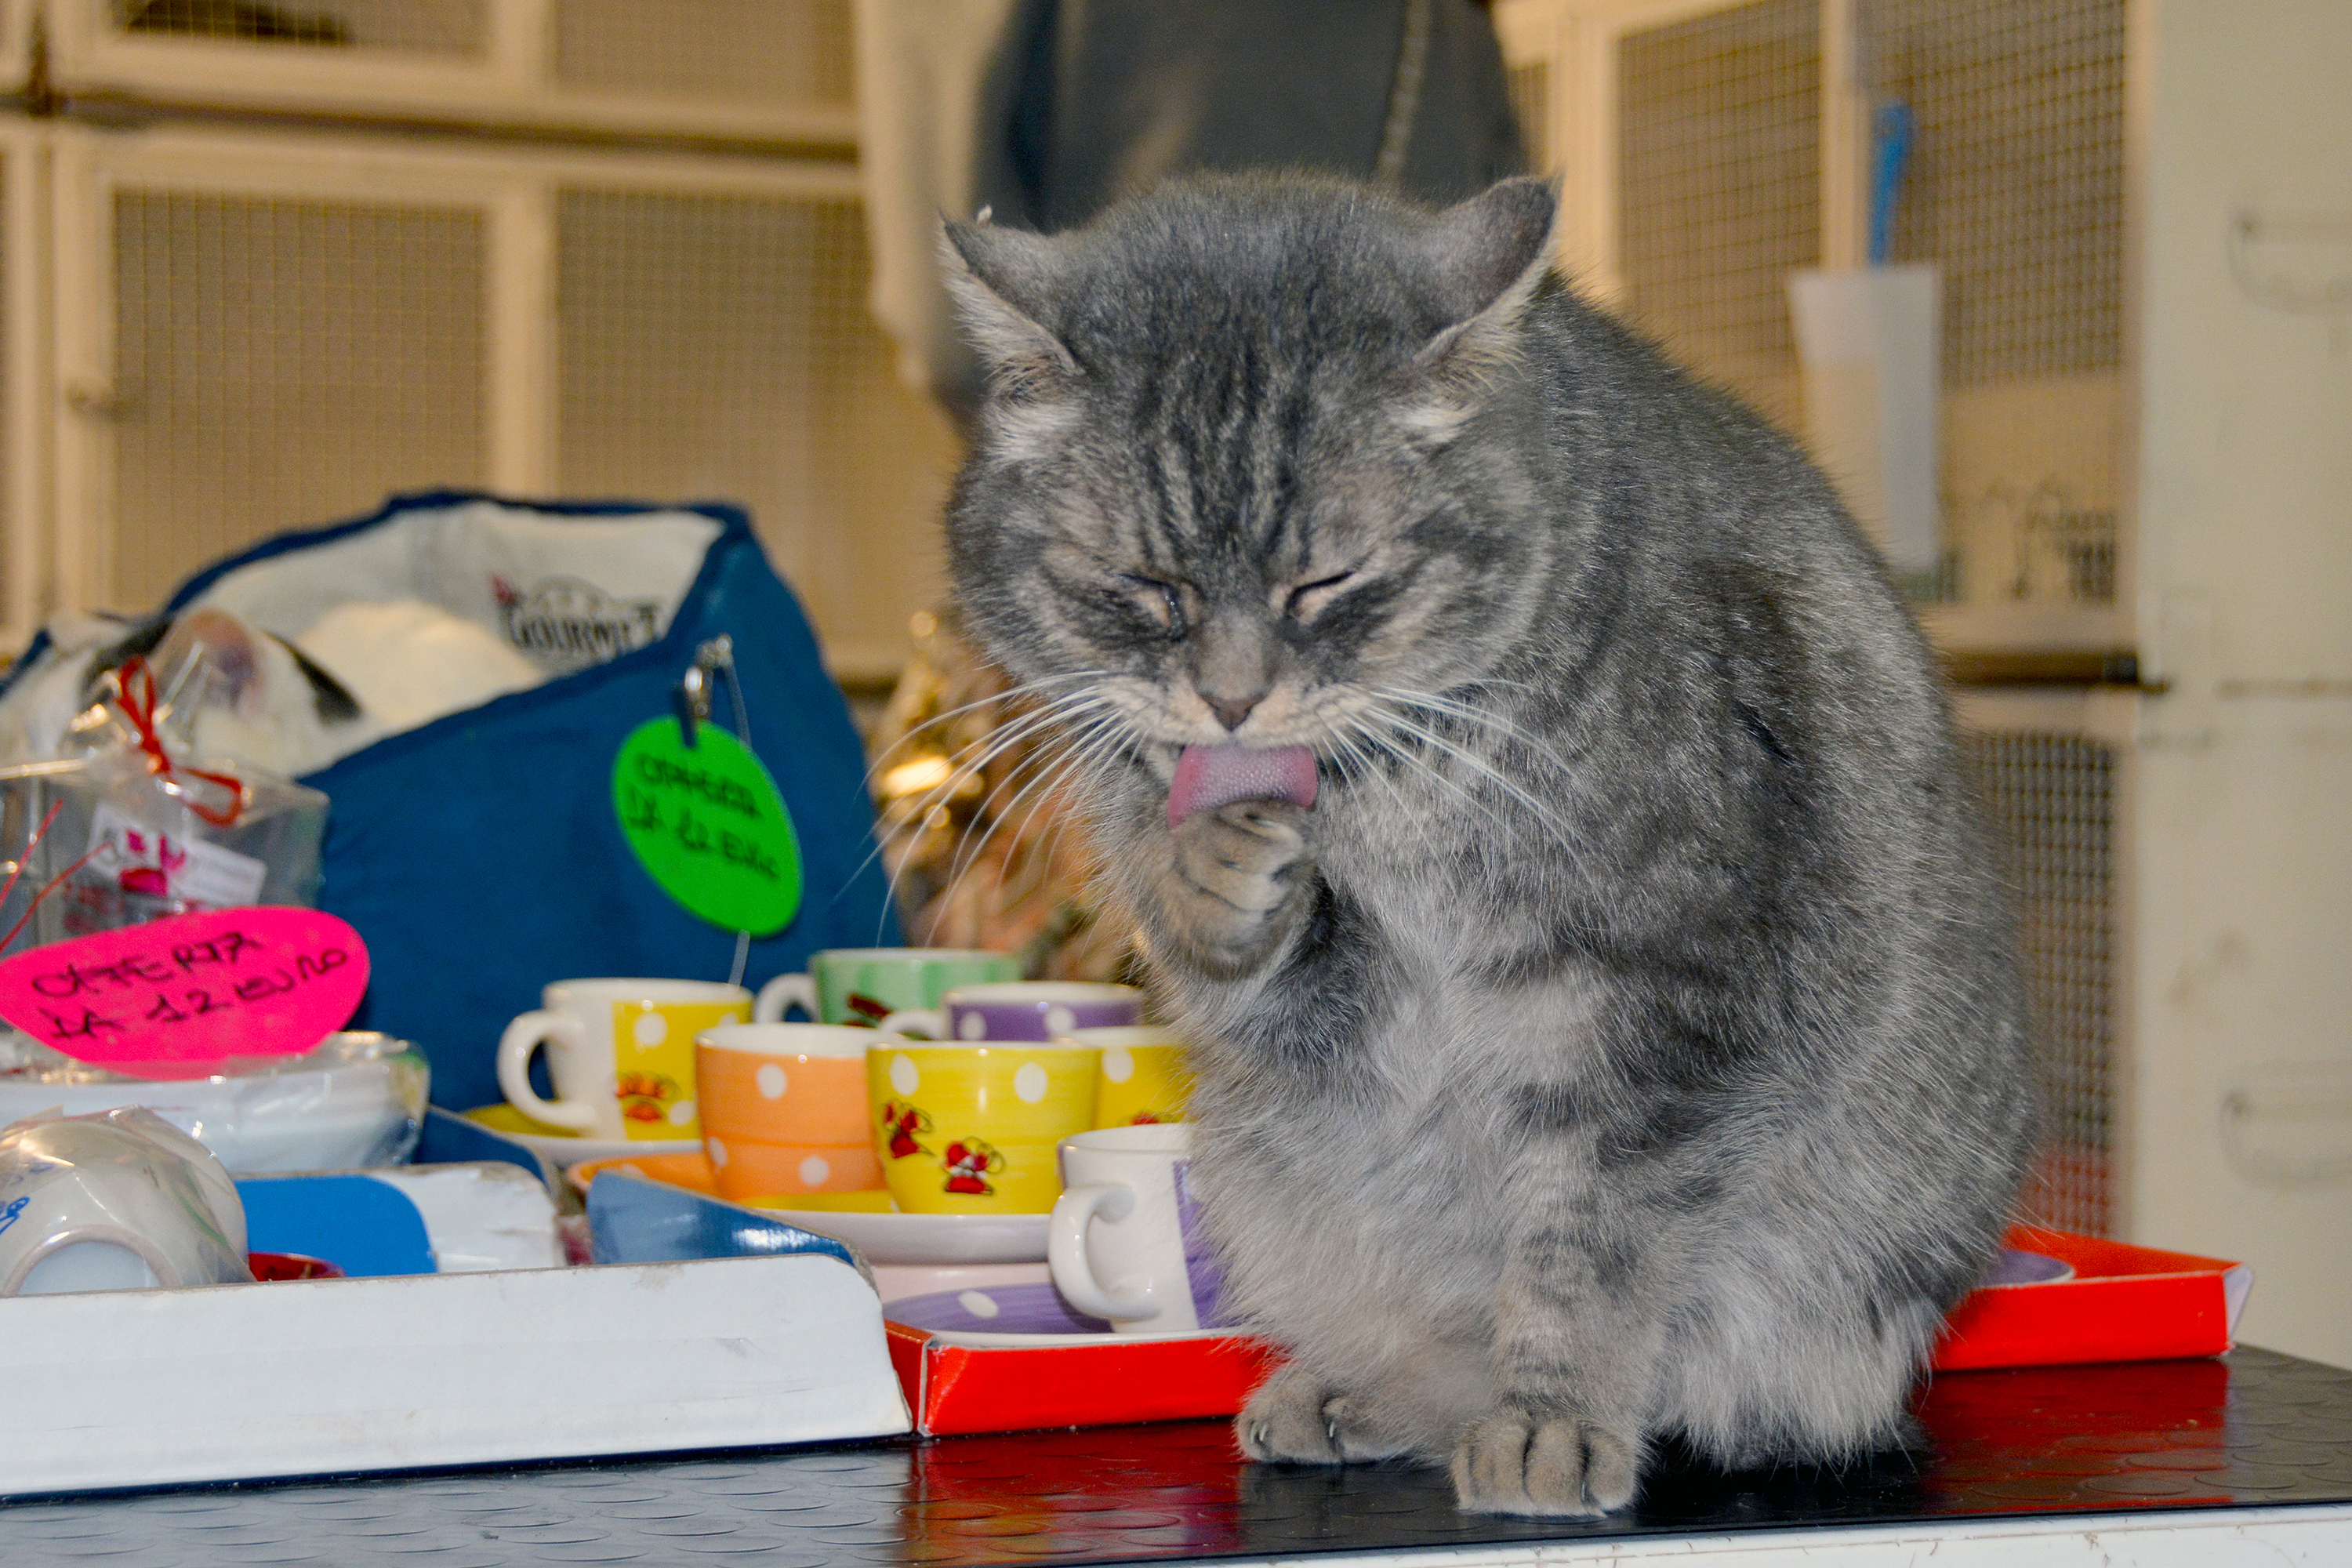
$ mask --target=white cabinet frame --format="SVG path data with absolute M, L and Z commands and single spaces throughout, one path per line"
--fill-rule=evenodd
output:
M 692 97 L 585 90 L 563 86 L 556 79 L 553 0 L 488 0 L 486 47 L 479 55 L 436 57 L 386 49 L 329 48 L 197 37 L 130 35 L 113 24 L 111 0 L 48 0 L 52 79 L 66 95 L 116 94 L 163 103 L 675 136 L 695 136 L 846 147 L 856 141 L 856 113 L 853 105 L 764 105 L 698 100 Z

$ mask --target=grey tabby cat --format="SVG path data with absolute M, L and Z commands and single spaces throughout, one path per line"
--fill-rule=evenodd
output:
M 955 584 L 983 645 L 1045 699 L 1118 891 L 1140 924 L 1162 1006 L 1198 1046 L 1194 1178 L 1238 1308 L 1290 1355 L 1238 1420 L 1255 1458 L 1335 1463 L 1402 1455 L 1449 1465 L 1466 1510 L 1593 1514 L 1628 1504 L 1654 1444 L 1671 1437 L 1725 1467 L 1844 1459 L 1913 1438 L 1906 1400 L 1940 1321 L 1992 1258 L 2029 1153 L 2034 1116 L 2011 936 L 1927 649 L 1869 547 L 1813 468 L 1762 423 L 1578 300 L 1548 267 L 1554 194 L 1517 180 L 1435 216 L 1362 188 L 1285 176 L 1167 186 L 1063 237 L 950 225 L 949 269 L 995 389 L 948 521 Z

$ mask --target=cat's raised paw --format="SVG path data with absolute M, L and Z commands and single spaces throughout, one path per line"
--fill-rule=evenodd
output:
M 1312 864 L 1304 828 L 1307 814 L 1299 806 L 1282 802 L 1249 800 L 1195 814 L 1172 832 L 1171 885 L 1160 908 L 1181 944 L 1211 968 L 1240 968 L 1251 966 L 1284 930 Z
M 1451 1468 L 1460 1507 L 1466 1511 L 1544 1516 L 1597 1516 L 1631 1503 L 1638 1488 L 1640 1459 L 1638 1447 L 1587 1420 L 1508 1409 L 1489 1415 L 1471 1428 L 1456 1450 Z

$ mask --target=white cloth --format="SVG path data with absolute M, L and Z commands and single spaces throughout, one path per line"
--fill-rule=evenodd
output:
M 910 386 L 950 399 L 970 377 L 969 363 L 935 259 L 941 216 L 970 218 L 983 81 L 1017 0 L 856 0 L 855 12 L 861 157 L 873 270 L 870 307 L 900 345 L 899 374 Z

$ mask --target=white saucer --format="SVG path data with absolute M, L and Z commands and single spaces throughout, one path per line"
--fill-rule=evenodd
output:
M 495 1129 L 503 1136 L 547 1158 L 560 1169 L 593 1160 L 619 1157 L 698 1153 L 703 1147 L 699 1140 L 607 1140 L 593 1138 L 540 1134 Z
M 929 1333 L 938 1343 L 978 1348 L 1034 1349 L 1229 1338 L 1237 1331 L 1229 1328 L 1117 1332 L 1102 1321 L 1082 1315 L 1061 1297 L 1048 1279 L 944 1289 L 927 1295 L 896 1300 L 884 1308 L 887 1320 Z
M 874 1265 L 961 1265 L 1033 1263 L 1045 1260 L 1048 1214 L 950 1215 L 791 1210 L 762 1206 L 761 1211 L 799 1228 L 850 1243 Z
M 1194 1330 L 1158 1332 L 1032 1333 L 961 1331 L 930 1331 L 932 1342 L 942 1345 L 972 1348 L 1035 1349 L 1057 1349 L 1097 1345 L 1153 1343 L 1183 1341 L 1205 1341 L 1236 1338 L 1236 1330 Z
M 516 1123 L 525 1121 L 520 1112 L 502 1104 L 460 1112 L 467 1119 L 542 1156 L 561 1169 L 589 1161 L 619 1157 L 701 1153 L 703 1147 L 700 1139 L 614 1140 L 560 1133 L 528 1131 Z

